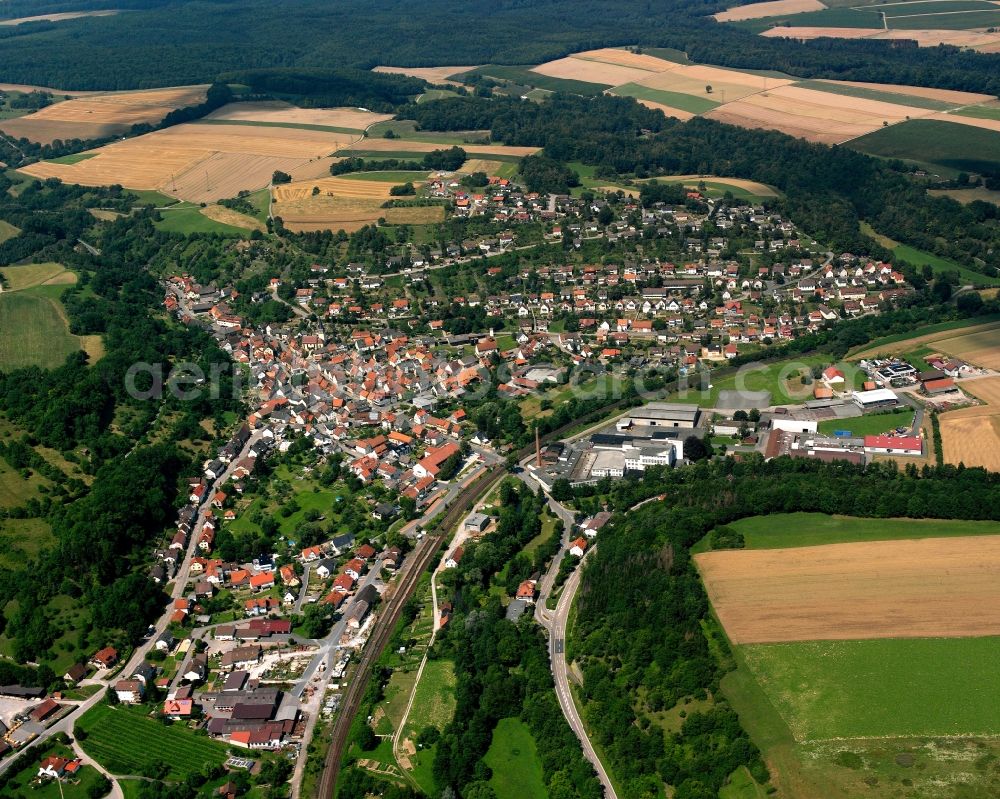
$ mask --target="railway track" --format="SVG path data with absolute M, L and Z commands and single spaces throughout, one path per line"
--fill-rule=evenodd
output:
M 408 559 L 393 594 L 386 602 L 367 643 L 357 669 L 344 696 L 340 712 L 334 725 L 331 742 L 324 764 L 324 769 L 316 794 L 322 799 L 332 799 L 335 793 L 337 780 L 351 725 L 358 711 L 373 669 L 390 638 L 404 606 L 411 596 L 421 576 L 431 564 L 449 530 L 456 525 L 464 513 L 504 475 L 504 469 L 492 466 L 472 483 L 467 489 L 445 512 L 438 526 L 440 533 L 425 536 Z

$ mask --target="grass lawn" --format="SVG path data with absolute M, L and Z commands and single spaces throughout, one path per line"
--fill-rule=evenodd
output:
M 162 219 L 154 224 L 158 230 L 187 235 L 194 233 L 219 233 L 225 235 L 244 235 L 248 232 L 243 228 L 217 222 L 202 214 L 199 206 L 187 203 L 183 203 L 176 208 L 160 211 Z
M 543 781 L 542 767 L 538 756 L 535 742 L 527 726 L 517 718 L 507 718 L 499 721 L 493 733 L 492 744 L 483 759 L 493 772 L 489 783 L 494 790 L 498 799 L 547 799 L 547 791 Z
M 195 121 L 195 124 L 210 125 L 238 125 L 258 127 L 268 127 L 313 130 L 361 136 L 363 130 L 343 127 L 291 122 L 270 122 L 250 120 L 210 119 L 200 119 Z
M 64 285 L 75 283 L 77 279 L 75 273 L 69 271 L 61 264 L 53 262 L 5 266 L 0 271 L 5 281 L 5 290 L 18 290 L 42 284 L 55 279 L 61 275 L 60 282 Z
M 81 742 L 83 749 L 114 774 L 130 774 L 141 775 L 153 762 L 162 761 L 171 766 L 167 779 L 183 780 L 190 774 L 202 770 L 206 764 L 221 764 L 225 759 L 227 749 L 223 744 L 196 734 L 181 723 L 167 726 L 147 716 L 148 708 L 141 706 L 136 708 L 112 707 L 102 703 L 97 705 L 83 715 L 77 723 L 88 732 L 86 740 Z
M 0 243 L 12 238 L 20 233 L 20 229 L 5 221 L 0 220 Z
M 866 415 L 858 418 L 825 420 L 818 424 L 818 431 L 827 435 L 831 435 L 840 430 L 849 430 L 854 437 L 870 435 L 880 435 L 900 427 L 911 427 L 914 417 L 914 412 L 909 409 L 886 413 Z
M 641 48 L 641 52 L 671 62 L 687 65 L 693 63 L 684 52 L 673 48 L 666 48 L 647 47 Z
M 730 778 L 730 782 L 719 790 L 719 799 L 765 799 L 768 795 L 766 790 L 755 782 L 746 767 L 740 767 Z
M 778 405 L 788 403 L 797 404 L 812 398 L 815 382 L 807 384 L 801 383 L 801 376 L 816 366 L 830 365 L 830 357 L 821 354 L 800 356 L 792 360 L 766 364 L 752 368 L 743 367 L 735 374 L 711 380 L 711 389 L 703 390 L 699 381 L 693 377 L 690 388 L 668 398 L 670 402 L 692 403 L 704 407 L 716 407 L 720 391 L 770 391 L 772 404 Z M 854 365 L 840 363 L 836 364 L 845 374 L 845 388 L 851 388 L 858 371 Z M 761 356 L 767 356 L 765 350 Z
M 51 163 L 66 164 L 71 165 L 96 157 L 97 153 L 77 153 L 51 159 L 47 162 Z
M 158 207 L 173 205 L 180 202 L 176 198 L 166 195 L 154 190 L 145 190 L 129 189 L 128 192 L 138 197 L 134 205 L 152 205 Z
M 895 540 L 1000 534 L 1000 524 L 989 521 L 948 520 L 896 518 L 884 519 L 853 517 L 815 513 L 792 513 L 749 517 L 733 522 L 730 526 L 743 533 L 747 549 L 763 549 L 884 540 Z
M 819 80 L 802 80 L 794 85 L 802 87 L 840 95 L 891 103 L 932 110 L 945 111 L 955 108 L 957 104 L 935 99 L 920 97 L 913 95 L 849 85 L 845 83 L 836 83 Z
M 629 83 L 613 88 L 612 93 L 616 95 L 651 101 L 692 113 L 697 114 L 704 113 L 718 107 L 720 103 L 705 97 L 678 92 L 654 89 L 633 83 Z
M 487 130 L 475 130 L 446 132 L 418 130 L 417 122 L 410 120 L 386 120 L 375 124 L 369 127 L 366 133 L 367 138 L 384 138 L 386 133 L 390 131 L 402 139 L 413 141 L 422 141 L 447 145 L 462 145 L 469 140 L 488 141 L 491 133 Z
M 938 639 L 892 639 L 752 645 L 741 647 L 749 668 L 799 741 L 888 736 L 995 735 L 1000 732 L 1000 638 L 996 637 Z
M 255 210 L 252 216 L 262 222 L 266 222 L 270 201 L 270 193 L 269 189 L 265 188 L 252 193 L 245 198 Z
M 3 795 L 9 797 L 32 797 L 32 799 L 89 799 L 91 788 L 101 780 L 101 776 L 97 770 L 91 766 L 83 766 L 74 779 L 63 782 L 61 786 L 55 781 L 51 780 L 33 784 L 38 772 L 38 764 L 48 756 L 57 756 L 71 758 L 76 757 L 69 747 L 54 743 L 40 752 L 33 752 L 22 769 L 11 774 L 8 782 L 4 789 Z
M 43 519 L 0 519 L 0 565 L 12 568 L 22 567 L 28 559 L 37 555 L 44 546 L 55 543 L 50 525 Z M 0 492 L 4 491 L 2 484 L 4 475 L 2 463 L 0 463 Z M 10 503 L 0 496 L 0 505 L 7 507 L 15 506 Z
M 39 486 L 48 484 L 48 481 L 36 472 L 32 471 L 30 477 L 26 479 L 5 460 L 0 457 L 0 507 L 8 508 L 19 507 L 29 500 L 40 496 Z M 6 531 L 6 521 L 14 520 L 2 520 L 0 524 L 0 530 Z
M 433 726 L 440 730 L 453 718 L 456 703 L 455 694 L 456 679 L 453 661 L 445 659 L 427 660 L 417 687 L 412 708 L 407 721 L 405 735 L 415 736 L 426 727 Z
M 976 118 L 1000 120 L 1000 106 L 991 106 L 981 105 L 979 106 L 969 106 L 956 110 L 954 113 L 958 115 Z
M 1000 164 L 1000 132 L 952 123 L 932 120 L 910 120 L 900 124 L 892 125 L 848 142 L 845 146 L 876 156 L 906 160 L 947 177 L 954 177 L 962 171 L 983 173 L 995 170 Z M 924 17 L 924 25 L 933 18 Z
M 369 171 L 345 174 L 337 177 L 349 180 L 381 182 L 388 182 L 396 184 L 402 184 L 408 182 L 425 180 L 428 175 L 428 171 L 417 171 L 399 170 L 395 171 L 387 170 L 381 170 L 379 171 Z
M 430 101 L 450 98 L 459 96 L 457 92 L 449 90 L 435 89 L 430 89 L 417 97 L 416 103 L 421 103 Z
M 52 368 L 61 365 L 68 355 L 81 349 L 81 339 L 69 332 L 65 313 L 58 298 L 66 286 L 53 285 L 33 287 L 14 292 L 4 292 L 0 297 L 0 330 L 4 331 L 0 339 L 0 371 L 35 365 L 45 368 Z
M 567 79 L 554 78 L 532 71 L 531 67 L 487 65 L 463 74 L 478 74 L 531 87 L 576 94 L 587 96 L 595 96 L 602 93 L 611 84 L 606 84 Z

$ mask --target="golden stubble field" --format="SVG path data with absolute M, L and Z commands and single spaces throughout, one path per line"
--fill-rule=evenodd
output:
M 944 44 L 957 47 L 977 49 L 982 52 L 997 52 L 1000 47 L 1000 33 L 987 30 L 917 29 L 897 30 L 887 30 L 880 28 L 853 28 L 810 26 L 776 26 L 763 31 L 760 35 L 767 37 L 791 38 L 803 41 L 819 38 L 839 38 L 850 39 L 865 38 L 891 40 L 913 40 L 923 47 L 932 47 Z
M 356 141 L 349 149 L 364 152 L 382 152 L 387 153 L 402 152 L 425 153 L 448 148 L 453 145 L 418 140 L 369 138 Z M 540 148 L 536 147 L 514 146 L 491 144 L 464 144 L 460 146 L 472 157 L 486 157 L 500 155 L 513 156 L 518 158 L 538 152 Z
M 822 10 L 828 7 L 818 0 L 768 0 L 764 2 L 753 3 L 728 9 L 713 15 L 718 22 L 731 22 L 765 18 L 773 16 L 784 16 Z
M 806 86 L 791 77 L 698 64 L 680 64 L 650 55 L 609 48 L 578 53 L 532 68 L 541 75 L 607 85 L 610 91 L 629 83 L 650 90 L 638 101 L 669 116 L 688 119 L 696 113 L 676 107 L 685 105 L 676 95 L 687 95 L 718 104 L 703 116 L 742 127 L 776 130 L 814 142 L 839 144 L 908 119 L 928 118 L 1000 131 L 1000 121 L 951 115 L 909 104 L 906 96 L 933 99 L 959 106 L 991 100 L 987 95 L 900 85 L 855 83 L 836 81 L 815 81 Z M 732 9 L 732 14 L 757 16 L 773 13 L 787 13 L 779 8 L 817 0 L 777 0 L 777 4 L 766 3 Z M 853 96 L 838 91 L 838 87 L 878 90 L 897 96 L 890 101 Z M 634 85 L 626 94 L 636 93 Z
M 126 132 L 132 125 L 141 123 L 158 124 L 171 110 L 199 104 L 205 100 L 207 86 L 199 85 L 142 91 L 86 95 L 54 104 L 26 116 L 0 122 L 0 128 L 9 135 L 42 143 L 50 143 L 57 139 L 95 139 Z
M 721 106 L 707 113 L 706 117 L 747 127 L 779 130 L 816 142 L 835 144 L 843 142 L 880 128 L 887 124 L 895 124 L 910 118 L 934 116 L 934 111 L 904 105 L 841 95 L 790 85 L 782 85 Z
M 351 144 L 355 136 L 324 131 L 242 125 L 212 125 L 182 124 L 160 131 L 108 145 L 93 152 L 95 156 L 71 165 L 40 161 L 21 170 L 38 178 L 57 177 L 67 182 L 88 185 L 120 184 L 128 188 L 153 189 L 192 202 L 210 202 L 235 195 L 241 190 L 253 190 L 266 186 L 275 170 L 289 172 Z
M 273 190 L 272 216 L 281 217 L 286 227 L 296 232 L 320 230 L 344 230 L 350 233 L 383 217 L 390 218 L 389 209 L 382 208 L 382 204 L 391 198 L 390 190 L 393 183 L 371 180 L 355 180 L 338 177 L 327 177 L 277 186 Z M 413 214 L 411 209 L 398 209 L 410 212 L 408 219 L 430 215 L 425 209 L 414 209 L 424 214 Z M 407 217 L 407 214 L 394 214 L 395 218 Z M 441 211 L 430 211 L 436 218 Z
M 267 102 L 240 102 L 228 104 L 208 115 L 207 120 L 270 123 L 289 125 L 326 126 L 343 128 L 358 131 L 359 135 L 371 125 L 393 118 L 391 114 L 383 114 L 351 108 L 301 108 L 279 101 Z
M 987 404 L 949 411 L 939 416 L 939 423 L 942 439 L 942 448 L 945 462 L 956 465 L 962 463 L 968 467 L 977 466 L 1000 472 L 1000 377 L 962 382 L 962 390 Z
M 714 608 L 733 644 L 820 640 L 845 640 L 892 638 L 988 636 L 1000 634 L 1000 535 L 852 543 L 787 549 L 713 551 L 695 557 Z
M 441 85 L 462 85 L 457 81 L 452 80 L 451 76 L 459 75 L 477 68 L 477 66 L 454 66 L 432 67 L 406 67 L 376 66 L 373 71 L 392 74 L 397 74 L 424 79 L 432 84 Z

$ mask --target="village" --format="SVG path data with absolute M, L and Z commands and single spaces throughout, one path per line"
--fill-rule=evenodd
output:
M 644 210 L 631 198 L 618 197 L 613 220 L 607 202 L 521 194 L 510 181 L 496 180 L 485 193 L 465 195 L 449 180 L 431 184 L 431 190 L 454 199 L 457 215 L 486 216 L 501 224 L 543 223 L 545 242 L 579 250 L 588 238 L 631 250 L 620 259 L 538 266 L 490 266 L 489 256 L 518 249 L 517 229 L 413 259 L 388 259 L 378 268 L 313 264 L 305 280 L 274 276 L 260 294 L 243 299 L 233 285 L 201 285 L 186 274 L 166 279 L 164 308 L 183 323 L 208 330 L 237 366 L 247 412 L 232 435 L 187 482 L 188 495 L 171 533 L 152 551 L 149 578 L 170 592 L 171 604 L 140 646 L 128 653 L 108 646 L 65 674 L 67 688 L 106 686 L 109 698 L 124 705 L 154 703 L 159 717 L 199 728 L 233 748 L 289 754 L 300 766 L 317 722 L 338 710 L 344 676 L 367 642 L 379 609 L 431 514 L 451 501 L 484 470 L 509 458 L 513 444 L 474 419 L 479 404 L 494 396 L 543 411 L 567 388 L 617 389 L 625 379 L 652 370 L 698 382 L 727 362 L 861 314 L 875 314 L 909 292 L 903 275 L 885 263 L 807 250 L 792 224 L 761 208 L 710 201 L 690 191 L 688 207 L 656 203 Z M 825 371 L 802 406 L 774 407 L 770 397 L 742 391 L 721 391 L 713 405 L 653 402 L 633 409 L 597 432 L 538 450 L 525 475 L 547 491 L 558 481 L 589 482 L 697 459 L 685 446 L 691 438 L 734 439 L 726 451 L 864 458 L 875 452 L 922 454 L 919 418 L 889 435 L 816 437 L 819 422 L 893 408 L 901 401 L 886 387 L 912 375 L 877 363 L 863 389 L 852 393 Z M 3 745 L 12 749 L 55 731 L 79 707 L 92 707 L 102 694 L 66 704 L 53 696 L 33 706 L 18 685 L 0 690 L 19 702 Z M 287 304 L 289 321 L 253 326 L 235 310 L 246 302 Z M 467 263 L 470 251 L 486 258 L 475 287 L 446 290 L 441 278 Z M 605 517 L 568 528 L 563 550 L 580 559 Z M 661 237 L 681 242 L 684 264 L 643 254 L 642 245 Z M 762 265 L 749 269 L 723 254 L 747 235 Z M 538 594 L 534 580 L 522 585 L 509 611 L 515 620 Z M 481 535 L 491 520 L 477 511 L 464 522 L 464 534 Z M 943 371 L 918 385 L 935 395 L 951 377 Z M 457 567 L 463 547 L 452 546 L 445 566 Z M 600 215 L 607 223 L 578 221 L 582 214 Z M 466 313 L 473 329 L 451 324 Z

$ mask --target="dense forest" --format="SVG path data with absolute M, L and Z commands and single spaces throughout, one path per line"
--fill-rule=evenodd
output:
M 616 517 L 602 532 L 600 545 L 585 567 L 568 653 L 581 664 L 584 676 L 585 717 L 623 785 L 624 799 L 658 796 L 661 781 L 676 786 L 676 799 L 713 796 L 738 765 L 747 765 L 758 780 L 767 780 L 766 768 L 718 688 L 727 656 L 715 657 L 704 630 L 712 629 L 707 598 L 691 559 L 690 548 L 714 528 L 746 516 L 798 511 L 882 517 L 1000 519 L 1000 476 L 978 469 L 908 465 L 902 472 L 891 462 L 867 467 L 785 458 L 765 462 L 759 455 L 742 460 L 705 461 L 680 470 L 648 470 L 641 479 L 576 488 L 579 506 L 605 502 L 620 512 L 645 498 L 665 494 L 665 500 Z M 686 713 L 678 730 L 665 731 L 651 716 L 692 698 L 714 699 L 708 710 Z M 623 574 L 641 575 L 641 579 L 622 580 Z M 711 646 L 726 647 L 719 636 Z
M 367 69 L 378 64 L 429 66 L 442 64 L 535 64 L 586 48 L 629 44 L 670 47 L 685 51 L 695 60 L 735 67 L 780 70 L 799 76 L 906 83 L 1000 94 L 1000 54 L 981 54 L 953 47 L 915 48 L 888 41 L 820 40 L 806 43 L 757 36 L 735 26 L 716 23 L 707 16 L 731 4 L 720 0 L 667 0 L 656 4 L 638 0 L 542 0 L 538 2 L 474 0 L 460 5 L 443 0 L 426 0 L 417 7 L 401 0 L 383 0 L 350 17 L 341 6 L 313 0 L 292 0 L 279 4 L 258 0 L 152 0 L 118 3 L 99 0 L 68 0 L 59 3 L 5 2 L 2 14 L 7 19 L 58 11 L 116 8 L 122 12 L 113 16 L 0 27 L 0 74 L 5 80 L 75 89 L 123 89 L 210 82 L 227 72 L 261 69 L 355 67 Z
M 454 615 L 434 646 L 434 656 L 455 659 L 457 708 L 454 717 L 439 738 L 433 773 L 438 788 L 451 788 L 463 797 L 473 795 L 486 799 L 490 771 L 482 759 L 490 746 L 493 729 L 502 718 L 520 717 L 535 737 L 549 795 L 561 799 L 599 799 L 601 791 L 592 767 L 583 757 L 580 747 L 558 707 L 550 670 L 546 642 L 541 629 L 527 616 L 515 624 L 504 619 L 504 608 L 490 585 L 502 586 L 507 595 L 514 595 L 520 582 L 544 567 L 558 548 L 558 532 L 529 559 L 520 551 L 540 533 L 544 498 L 510 479 L 501 484 L 499 502 L 501 508 L 496 531 L 485 540 L 469 544 L 458 568 L 444 574 L 442 580 L 450 591 Z
M 78 274 L 78 283 L 67 287 L 63 300 L 73 334 L 102 334 L 106 354 L 92 365 L 82 352 L 71 355 L 61 367 L 48 371 L 32 367 L 0 374 L 0 409 L 22 432 L 4 440 L 0 455 L 11 467 L 34 469 L 55 484 L 42 498 L 5 512 L 13 517 L 45 519 L 56 541 L 16 568 L 0 568 L 0 606 L 17 599 L 17 612 L 0 622 L 20 662 L 45 661 L 62 630 L 51 601 L 68 597 L 86 612 L 75 644 L 85 651 L 114 642 L 124 648 L 137 639 L 162 607 L 161 591 L 141 573 L 145 549 L 173 518 L 179 478 L 192 467 L 191 456 L 170 444 L 154 443 L 145 436 L 157 418 L 162 404 L 134 399 L 127 394 L 125 377 L 132 364 L 192 361 L 208 370 L 212 364 L 229 364 L 229 360 L 205 331 L 173 324 L 156 313 L 163 293 L 145 266 L 184 254 L 190 259 L 200 248 L 212 257 L 213 238 L 189 239 L 155 230 L 149 210 L 111 222 L 97 222 L 87 208 L 129 208 L 136 199 L 119 188 L 89 189 L 47 181 L 23 186 L 19 196 L 0 203 L 0 218 L 16 223 L 23 231 L 2 246 L 3 263 L 27 257 L 61 262 Z M 218 401 L 207 396 L 190 404 L 169 398 L 161 408 L 177 415 L 183 426 L 237 407 L 225 377 Z M 89 487 L 36 456 L 35 446 L 50 446 L 91 476 Z M 101 249 L 100 257 L 74 245 L 82 235 Z M 47 685 L 55 678 L 43 665 L 32 681 Z
M 604 95 L 592 98 L 558 95 L 540 104 L 514 100 L 464 97 L 411 105 L 401 113 L 428 130 L 490 129 L 494 140 L 513 145 L 544 146 L 544 155 L 558 162 L 577 161 L 598 166 L 604 174 L 621 174 L 644 178 L 662 175 L 696 173 L 748 178 L 776 186 L 785 193 L 784 210 L 808 233 L 840 250 L 888 258 L 890 253 L 860 232 L 859 221 L 864 220 L 886 235 L 993 276 L 1000 267 L 1000 228 L 996 227 L 997 206 L 979 200 L 967 206 L 947 197 L 933 197 L 894 165 L 846 148 L 817 145 L 776 132 L 743 129 L 700 118 L 681 123 L 627 99 Z

